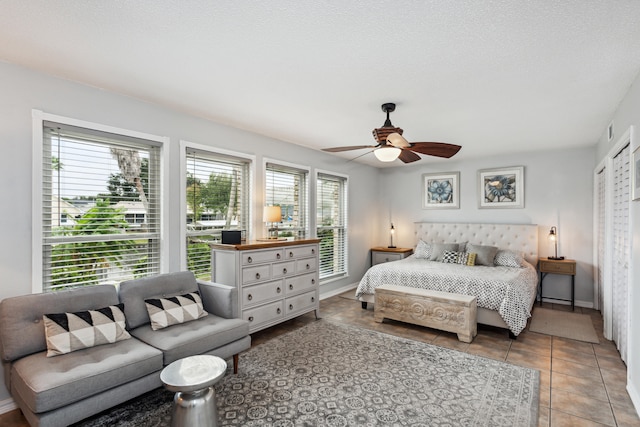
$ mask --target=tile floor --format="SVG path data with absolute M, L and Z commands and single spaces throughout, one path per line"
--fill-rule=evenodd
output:
M 334 319 L 348 324 L 392 334 L 540 370 L 541 376 L 539 420 L 538 425 L 548 427 L 581 426 L 610 426 L 617 427 L 640 426 L 640 420 L 625 389 L 626 369 L 614 344 L 602 337 L 602 317 L 598 311 L 576 307 L 576 312 L 590 315 L 601 342 L 593 344 L 540 334 L 524 330 L 516 340 L 510 340 L 506 331 L 479 325 L 478 335 L 471 344 L 459 342 L 456 335 L 427 328 L 386 320 L 382 324 L 374 322 L 372 305 L 366 310 L 362 310 L 359 302 L 344 296 L 335 296 L 321 301 L 321 317 Z M 315 320 L 314 314 L 310 313 L 252 335 L 252 345 L 257 345 L 278 335 L 303 326 Z M 0 427 L 29 427 L 19 410 L 0 415 Z M 542 307 L 563 310 L 571 310 L 567 305 L 546 304 Z

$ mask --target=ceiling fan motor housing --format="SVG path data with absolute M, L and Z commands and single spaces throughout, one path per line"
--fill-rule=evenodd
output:
M 403 129 L 396 127 L 383 127 L 381 128 L 377 128 L 372 131 L 373 136 L 378 143 L 385 145 L 388 136 L 392 133 L 397 133 L 401 135 L 403 134 Z

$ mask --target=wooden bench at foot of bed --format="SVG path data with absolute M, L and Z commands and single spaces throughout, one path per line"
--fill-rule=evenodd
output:
M 432 290 L 392 285 L 383 285 L 375 289 L 374 318 L 376 322 L 382 322 L 386 318 L 456 333 L 460 341 L 470 343 L 477 334 L 477 308 L 476 297 L 472 296 Z

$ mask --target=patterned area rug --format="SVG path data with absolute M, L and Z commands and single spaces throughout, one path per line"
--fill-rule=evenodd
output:
M 538 371 L 377 332 L 320 320 L 251 349 L 240 356 L 240 373 L 234 376 L 230 370 L 216 388 L 220 426 L 357 426 L 361 425 L 398 426 L 537 426 L 539 390 L 539 375 Z M 113 426 L 169 426 L 172 394 L 159 389 L 80 424 L 84 427 Z

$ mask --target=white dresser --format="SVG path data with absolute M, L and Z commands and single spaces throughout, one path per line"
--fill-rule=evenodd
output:
M 238 308 L 242 318 L 250 322 L 250 332 L 254 332 L 311 311 L 315 310 L 316 317 L 319 317 L 319 279 L 318 275 L 319 253 L 319 239 L 302 239 L 304 240 L 268 242 L 259 241 L 232 245 L 212 244 L 212 278 L 214 282 L 236 287 L 238 291 Z

